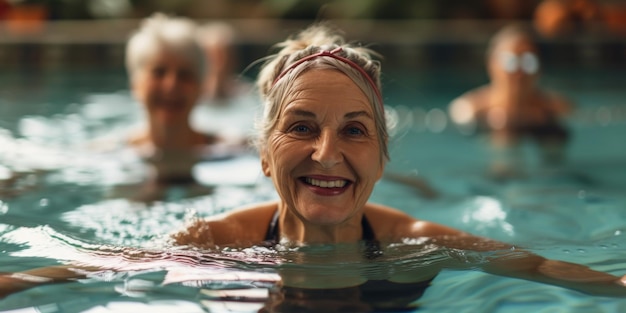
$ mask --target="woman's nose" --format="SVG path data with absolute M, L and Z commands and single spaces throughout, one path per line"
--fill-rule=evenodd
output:
M 322 165 L 323 168 L 330 168 L 339 163 L 343 160 L 343 155 L 341 149 L 339 145 L 339 141 L 336 134 L 331 131 L 326 131 L 324 130 L 316 141 L 314 147 L 314 151 L 312 155 L 312 159 Z
M 180 80 L 178 76 L 175 72 L 171 72 L 164 76 L 162 83 L 162 86 L 165 90 L 170 91 L 176 90 L 180 82 Z

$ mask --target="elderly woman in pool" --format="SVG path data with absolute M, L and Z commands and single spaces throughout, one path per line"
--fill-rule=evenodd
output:
M 140 27 L 129 39 L 126 49 L 126 65 L 129 75 L 132 94 L 142 106 L 146 114 L 146 125 L 129 136 L 128 143 L 145 159 L 152 164 L 158 181 L 191 180 L 191 168 L 197 160 L 211 153 L 217 153 L 216 149 L 228 147 L 235 148 L 239 145 L 234 141 L 228 145 L 220 135 L 200 132 L 192 127 L 189 120 L 192 111 L 201 97 L 204 79 L 205 58 L 203 50 L 197 40 L 197 25 L 190 19 L 169 17 L 162 14 L 156 14 L 143 21 Z
M 346 44 L 342 38 L 323 26 L 314 26 L 281 44 L 282 50 L 265 64 L 259 76 L 258 85 L 266 104 L 259 143 L 263 172 L 272 179 L 280 197 L 279 201 L 255 205 L 194 222 L 188 229 L 172 236 L 178 245 L 210 248 L 221 247 L 236 247 L 243 248 L 260 245 L 305 246 L 336 244 L 343 246 L 365 242 L 368 248 L 363 256 L 355 254 L 356 258 L 365 260 L 380 255 L 388 244 L 399 243 L 408 238 L 427 238 L 435 245 L 475 251 L 510 251 L 513 246 L 474 236 L 452 228 L 416 219 L 396 209 L 368 202 L 373 187 L 382 174 L 388 158 L 386 125 L 380 87 L 380 66 L 370 56 L 369 50 Z M 520 251 L 515 257 L 498 258 L 495 252 L 489 262 L 479 264 L 484 270 L 496 274 L 548 283 L 594 294 L 626 296 L 626 279 L 595 271 L 581 265 L 551 260 Z M 295 297 L 294 303 L 302 303 L 301 290 L 318 290 L 326 288 L 356 290 L 349 299 L 367 302 L 376 286 L 410 298 L 409 302 L 418 297 L 444 266 L 435 264 L 430 267 L 420 267 L 409 273 L 404 270 L 395 271 L 386 277 L 353 277 L 349 279 L 318 280 L 303 273 L 281 273 L 282 286 L 291 292 L 266 306 L 268 310 Z M 47 277 L 56 279 L 77 276 L 73 269 L 61 268 L 28 271 L 19 275 L 0 276 L 0 295 L 3 285 L 10 289 L 25 288 L 35 284 L 22 278 Z M 334 303 L 311 301 L 308 305 L 330 306 Z M 374 306 L 389 308 L 388 298 Z M 317 300 L 328 300 L 330 295 L 321 292 Z
M 495 158 L 492 166 L 493 174 L 497 176 L 516 175 L 520 168 L 519 151 L 515 150 L 524 139 L 530 138 L 539 145 L 543 161 L 548 165 L 556 165 L 563 161 L 565 147 L 570 133 L 562 124 L 562 120 L 571 110 L 572 104 L 557 93 L 541 89 L 537 85 L 540 68 L 537 47 L 530 31 L 518 25 L 511 25 L 500 30 L 490 41 L 487 53 L 487 67 L 491 82 L 484 86 L 471 90 L 451 102 L 450 113 L 452 120 L 466 132 L 484 131 L 488 136 Z
M 441 225 L 416 219 L 396 209 L 367 202 L 375 184 L 382 176 L 388 158 L 387 144 L 388 138 L 380 85 L 380 64 L 372 59 L 370 50 L 345 44 L 342 38 L 322 26 L 315 26 L 280 44 L 282 50 L 266 62 L 258 77 L 258 85 L 266 106 L 260 128 L 261 137 L 258 142 L 264 174 L 272 179 L 280 199 L 275 202 L 261 204 L 197 221 L 186 230 L 173 236 L 178 244 L 209 247 L 220 246 L 242 247 L 266 244 L 303 245 L 355 243 L 363 240 L 380 248 L 382 243 L 398 243 L 407 238 L 431 238 L 434 243 L 453 248 L 484 251 L 509 249 L 513 246 L 478 237 Z M 623 279 L 578 265 L 545 259 L 530 253 L 518 258 L 499 261 L 496 257 L 484 269 L 499 274 L 555 284 L 583 291 L 626 295 Z M 438 273 L 423 271 L 410 278 L 402 275 L 388 277 L 388 281 L 411 282 L 429 281 Z

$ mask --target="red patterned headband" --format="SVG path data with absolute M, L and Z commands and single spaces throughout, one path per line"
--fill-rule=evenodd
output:
M 283 77 L 290 71 L 301 64 L 310 60 L 314 59 L 318 57 L 330 57 L 339 60 L 355 69 L 361 73 L 363 77 L 365 77 L 373 89 L 380 104 L 381 110 L 384 111 L 384 107 L 383 103 L 382 96 L 376 84 L 372 79 L 365 71 L 364 69 L 354 62 L 346 58 L 336 54 L 337 53 L 342 51 L 342 47 L 338 47 L 330 51 L 324 50 L 319 52 L 305 57 L 292 64 L 277 76 L 277 78 L 273 81 L 272 86 L 273 86 Z

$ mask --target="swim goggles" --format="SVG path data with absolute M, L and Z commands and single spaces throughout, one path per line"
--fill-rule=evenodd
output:
M 538 58 L 536 54 L 529 52 L 525 52 L 520 55 L 516 55 L 515 53 L 505 51 L 499 53 L 497 57 L 500 64 L 504 70 L 508 73 L 512 73 L 516 72 L 520 70 L 526 74 L 531 75 L 535 74 L 539 71 L 539 67 L 540 67 Z

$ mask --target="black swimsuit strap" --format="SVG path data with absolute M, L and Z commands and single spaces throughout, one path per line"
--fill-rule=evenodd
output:
M 362 239 L 365 243 L 366 247 L 364 252 L 366 259 L 373 259 L 382 255 L 382 251 L 380 247 L 380 244 L 376 237 L 374 232 L 368 220 L 364 214 L 361 221 L 362 229 Z
M 365 256 L 369 259 L 372 259 L 382 254 L 379 243 L 371 226 L 365 215 L 364 214 L 361 221 L 362 231 L 362 239 L 366 244 Z M 278 222 L 279 218 L 279 212 L 280 211 L 276 210 L 271 220 L 267 230 L 264 242 L 265 246 L 273 246 L 279 243 L 279 226 Z
M 279 216 L 279 212 L 280 211 L 276 210 L 272 218 L 268 227 L 264 241 L 266 245 L 272 246 L 278 244 L 279 227 L 278 222 Z
M 364 214 L 361 221 L 362 231 L 362 240 L 369 241 L 376 241 L 376 237 L 372 228 L 370 224 L 365 215 Z

